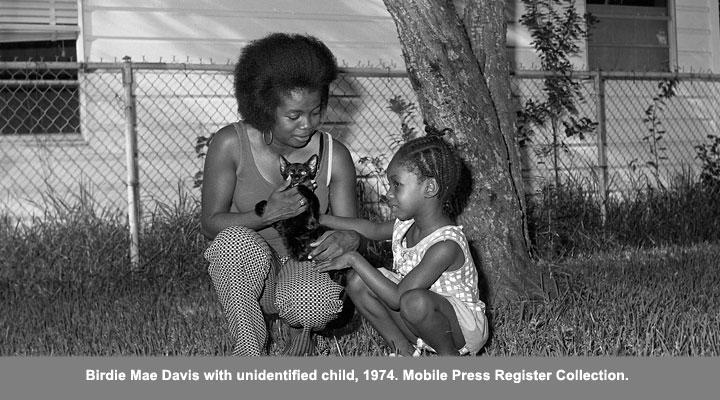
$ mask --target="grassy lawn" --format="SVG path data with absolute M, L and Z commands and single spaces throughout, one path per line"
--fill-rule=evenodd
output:
M 560 295 L 542 304 L 532 305 L 510 305 L 495 311 L 495 339 L 488 349 L 488 354 L 494 355 L 563 356 L 567 355 L 596 356 L 630 355 L 635 356 L 699 356 L 720 354 L 720 295 L 716 289 L 720 281 L 720 245 L 703 244 L 689 247 L 672 246 L 649 250 L 630 250 L 569 259 L 561 264 L 547 267 L 558 283 Z
M 121 215 L 99 215 L 80 209 L 73 209 L 25 229 L 5 218 L 0 223 L 0 355 L 66 355 L 81 356 L 154 355 L 229 355 L 232 347 L 223 313 L 213 291 L 202 255 L 206 243 L 197 233 L 197 222 L 178 209 L 160 210 L 146 226 L 142 241 L 143 265 L 131 273 L 127 252 L 127 237 Z M 720 356 L 720 244 L 705 243 L 692 245 L 669 245 L 646 249 L 616 250 L 563 258 L 553 263 L 539 261 L 536 266 L 547 272 L 543 283 L 549 295 L 546 302 L 505 304 L 489 311 L 493 327 L 492 335 L 484 354 L 494 356 L 608 356 L 627 355 L 650 356 Z M 339 356 L 375 356 L 389 353 L 379 336 L 358 317 L 349 328 L 335 336 L 318 338 L 320 355 Z M 286 332 L 280 324 L 274 325 L 271 353 L 278 354 L 282 348 Z

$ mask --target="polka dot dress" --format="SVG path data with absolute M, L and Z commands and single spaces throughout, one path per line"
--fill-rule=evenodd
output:
M 288 261 L 284 267 L 267 243 L 257 232 L 244 227 L 234 226 L 223 230 L 206 250 L 205 257 L 210 263 L 208 271 L 226 316 L 230 331 L 235 341 L 233 356 L 258 356 L 264 348 L 267 337 L 267 331 L 263 314 L 278 314 L 292 326 L 301 326 L 307 330 L 319 330 L 336 317 L 343 303 L 339 296 L 343 288 L 329 278 L 328 274 L 322 274 L 313 269 L 309 262 Z
M 478 274 L 470 252 L 469 245 L 462 230 L 462 226 L 450 225 L 439 228 L 425 237 L 413 247 L 407 247 L 405 237 L 406 233 L 414 223 L 413 219 L 405 221 L 396 220 L 392 235 L 393 270 L 400 275 L 401 279 L 420 263 L 426 252 L 433 244 L 447 240 L 451 240 L 455 242 L 461 247 L 465 261 L 461 267 L 455 270 L 443 272 L 436 282 L 429 289 L 442 295 L 454 296 L 465 303 L 473 310 L 483 314 L 485 310 L 485 304 L 479 299 Z
M 340 296 L 344 288 L 331 280 L 328 273 L 321 273 L 314 269 L 311 261 L 300 261 L 289 259 L 279 274 L 275 302 L 276 307 L 280 310 L 279 316 L 287 321 L 292 326 L 315 330 L 321 330 L 325 328 L 328 322 L 332 321 L 342 309 L 344 303 Z

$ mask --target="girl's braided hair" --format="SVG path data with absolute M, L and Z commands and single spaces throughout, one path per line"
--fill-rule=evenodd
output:
M 452 146 L 441 137 L 450 129 L 439 131 L 433 127 L 427 125 L 426 129 L 427 135 L 410 140 L 405 143 L 399 148 L 394 157 L 399 163 L 415 173 L 420 179 L 435 178 L 439 186 L 438 198 L 443 206 L 443 211 L 448 215 L 453 216 L 456 212 L 454 205 L 454 196 L 460 179 L 461 161 Z

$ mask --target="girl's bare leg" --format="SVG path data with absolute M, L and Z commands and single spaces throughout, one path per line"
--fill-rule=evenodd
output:
M 402 294 L 400 301 L 400 315 L 409 328 L 436 350 L 439 355 L 459 355 L 458 350 L 465 345 L 465 340 L 463 335 L 453 307 L 448 300 L 438 294 L 426 289 L 415 289 Z
M 364 318 L 366 318 L 385 340 L 390 347 L 394 349 L 400 355 L 412 355 L 414 348 L 406 335 L 406 332 L 396 322 L 392 315 L 392 311 L 371 291 L 357 274 L 351 272 L 348 274 L 346 290 L 358 310 Z

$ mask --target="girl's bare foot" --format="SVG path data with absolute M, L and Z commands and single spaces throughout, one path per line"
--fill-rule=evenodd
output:
M 408 357 L 413 356 L 416 349 L 411 343 L 407 341 L 403 341 L 400 345 L 396 345 L 393 352 L 389 354 L 392 357 Z

